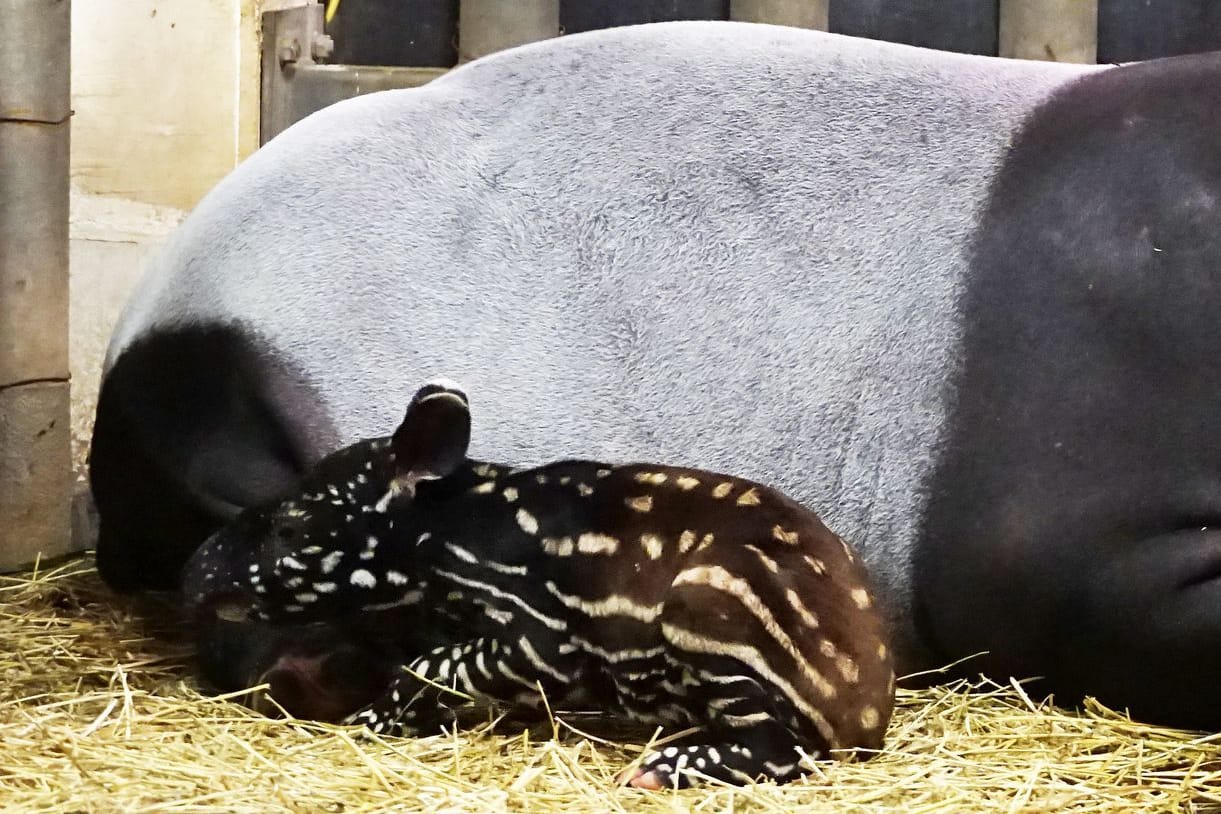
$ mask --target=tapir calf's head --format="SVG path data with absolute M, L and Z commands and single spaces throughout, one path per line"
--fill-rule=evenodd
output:
M 252 614 L 264 620 L 302 623 L 409 606 L 419 598 L 414 591 L 413 548 L 433 532 L 427 504 L 447 490 L 440 482 L 430 497 L 427 486 L 454 473 L 465 463 L 471 424 L 467 397 L 456 385 L 439 381 L 425 385 L 413 396 L 402 423 L 391 438 L 358 442 L 323 459 L 305 480 L 300 494 L 272 505 L 250 508 L 206 541 L 186 565 L 181 583 L 188 604 L 201 614 L 238 622 Z

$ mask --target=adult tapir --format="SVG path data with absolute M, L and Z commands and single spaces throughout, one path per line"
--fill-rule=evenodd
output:
M 472 456 L 529 465 L 566 456 L 655 461 L 731 472 L 778 486 L 816 510 L 863 554 L 881 593 L 905 671 L 988 651 L 969 666 L 999 676 L 1042 676 L 1063 701 L 1090 693 L 1152 721 L 1203 726 L 1221 722 L 1221 246 L 1221 53 L 1097 69 L 958 55 L 777 27 L 716 23 L 675 23 L 609 30 L 517 48 L 467 65 L 421 89 L 380 93 L 340 103 L 301 121 L 262 149 L 207 195 L 160 255 L 124 313 L 109 352 L 92 449 L 92 482 L 101 518 L 98 564 L 118 589 L 170 588 L 195 545 L 242 508 L 291 492 L 302 471 L 330 449 L 392 428 L 415 384 L 437 374 L 460 380 L 480 401 Z

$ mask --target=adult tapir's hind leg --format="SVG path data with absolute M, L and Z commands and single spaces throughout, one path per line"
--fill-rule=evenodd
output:
M 180 569 L 199 543 L 243 508 L 284 495 L 294 487 L 306 463 L 283 418 L 272 410 L 266 398 L 268 374 L 256 360 L 252 339 L 238 329 L 214 326 L 151 333 L 126 348 L 107 372 L 100 391 L 90 456 L 90 480 L 99 515 L 98 568 L 108 584 L 119 590 L 176 589 Z
M 1221 352 L 1221 228 L 1221 131 L 1215 125 L 1221 102 L 1221 53 L 1153 61 L 1092 73 L 1066 85 L 1028 118 L 999 167 L 972 241 L 967 283 L 957 305 L 963 325 L 961 364 L 949 389 L 953 396 L 912 562 L 925 633 L 946 663 L 978 654 L 962 670 L 1004 679 L 1043 677 L 1029 692 L 1051 692 L 1064 704 L 1090 695 L 1148 722 L 1214 728 L 1221 724 L 1221 533 L 1221 377 L 1216 373 Z
M 1194 527 L 1145 538 L 1094 564 L 1090 581 L 1073 603 L 1077 610 L 1074 623 L 1063 625 L 1057 658 L 1062 697 L 1067 702 L 1088 694 L 1144 720 L 1215 731 L 1221 727 L 1221 699 L 1215 689 L 1221 670 L 1221 528 Z

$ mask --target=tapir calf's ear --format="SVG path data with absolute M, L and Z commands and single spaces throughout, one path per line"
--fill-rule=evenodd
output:
M 396 461 L 397 479 L 411 484 L 423 480 L 435 480 L 452 474 L 465 460 L 470 440 L 471 421 L 468 401 L 463 391 L 450 382 L 438 381 L 426 384 L 417 391 L 408 407 L 404 419 L 393 435 L 392 442 Z

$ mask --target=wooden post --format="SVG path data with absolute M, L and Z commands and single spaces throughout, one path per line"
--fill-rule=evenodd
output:
M 828 12 L 829 30 L 833 32 L 936 49 L 993 56 L 997 54 L 998 17 L 997 0 L 846 0 L 831 0 Z
M 827 31 L 828 27 L 828 0 L 732 0 L 730 8 L 730 18 L 735 21 L 776 24 Z
M 1098 0 L 1001 0 L 999 14 L 999 55 L 1003 57 L 1092 64 L 1096 61 L 1098 37 Z
M 70 508 L 72 483 L 68 369 L 68 240 L 70 3 L 41 0 L 0 0 L 0 115 L 0 569 L 8 570 L 72 550 Z
M 461 0 L 459 14 L 459 62 L 465 62 L 504 49 L 557 36 L 559 32 L 560 0 Z

